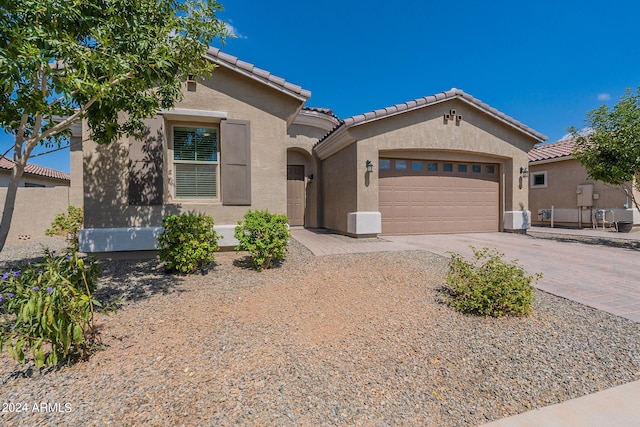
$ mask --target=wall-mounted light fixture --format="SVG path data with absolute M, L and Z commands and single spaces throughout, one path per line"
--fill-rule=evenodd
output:
M 529 176 L 529 172 L 527 168 L 521 167 L 520 168 L 520 174 L 523 178 L 527 178 Z
M 308 183 L 311 183 L 313 181 L 314 177 L 314 176 L 315 175 L 311 174 L 307 177 L 308 179 Z
M 366 160 L 366 169 L 367 173 L 372 173 L 373 171 L 373 164 L 371 160 Z

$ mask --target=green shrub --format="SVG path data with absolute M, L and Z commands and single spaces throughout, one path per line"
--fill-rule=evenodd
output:
M 61 359 L 73 356 L 87 357 L 97 344 L 97 336 L 93 322 L 94 306 L 101 306 L 92 296 L 95 286 L 94 281 L 99 275 L 99 268 L 95 260 L 79 258 L 75 251 L 60 257 L 53 252 L 47 251 L 42 262 L 26 265 L 3 274 L 0 281 L 0 351 L 7 347 L 12 357 L 21 363 L 25 363 L 29 351 L 37 367 L 57 365 Z
M 77 251 L 79 246 L 79 230 L 83 227 L 84 217 L 84 213 L 82 208 L 78 208 L 73 206 L 69 206 L 67 213 L 56 214 L 50 228 L 46 230 L 46 235 L 60 235 L 65 236 L 67 241 L 69 250 L 72 251 Z
M 218 236 L 214 229 L 214 221 L 212 217 L 202 214 L 187 213 L 178 215 L 170 215 L 164 218 L 163 223 L 164 228 L 158 239 L 159 258 L 166 263 L 166 268 L 171 271 L 177 271 L 183 273 L 192 273 L 201 269 L 208 263 L 215 260 L 214 254 L 218 249 Z
M 486 247 L 478 251 L 472 247 L 474 254 L 474 260 L 470 262 L 464 259 L 461 255 L 452 253 L 447 278 L 450 294 L 448 301 L 450 305 L 463 312 L 500 317 L 504 315 L 525 315 L 531 312 L 534 299 L 532 282 L 538 280 L 542 277 L 540 273 L 533 276 L 527 276 L 523 268 L 519 266 L 516 262 L 508 263 L 502 260 L 504 254 Z
M 284 259 L 290 236 L 287 217 L 284 215 L 270 214 L 268 210 L 258 211 L 250 211 L 244 216 L 244 220 L 239 222 L 235 229 L 234 236 L 239 241 L 239 245 L 235 248 L 236 250 L 249 251 L 251 258 L 253 267 L 259 271 L 270 268 L 278 261 Z

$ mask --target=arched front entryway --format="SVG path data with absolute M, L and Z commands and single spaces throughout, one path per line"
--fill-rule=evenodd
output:
M 315 169 L 313 160 L 310 154 L 301 149 L 292 148 L 287 151 L 287 214 L 290 226 L 302 226 L 309 225 L 310 207 L 310 190 L 309 186 L 313 184 Z

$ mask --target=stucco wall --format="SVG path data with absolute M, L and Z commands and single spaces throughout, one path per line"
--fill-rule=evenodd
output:
M 537 141 L 461 101 L 454 100 L 354 127 L 349 130 L 349 135 L 357 140 L 357 161 L 357 211 L 378 211 L 378 175 L 377 168 L 379 156 L 430 159 L 439 160 L 491 162 L 498 164 L 501 177 L 501 204 L 505 211 L 526 211 L 528 207 L 528 191 L 526 179 L 521 186 L 519 168 L 527 166 L 527 153 Z M 456 109 L 458 114 L 463 116 L 463 120 L 458 123 L 454 120 L 444 121 L 444 115 L 451 109 Z M 372 160 L 375 166 L 373 174 L 367 175 L 365 171 L 366 160 Z M 327 173 L 326 160 L 323 170 Z
M 251 206 L 223 206 L 220 201 L 196 201 L 171 199 L 169 182 L 165 180 L 164 191 L 165 204 L 158 206 L 129 206 L 128 201 L 128 158 L 129 142 L 127 138 L 108 147 L 97 146 L 91 142 L 85 142 L 83 152 L 84 188 L 84 202 L 86 213 L 85 227 L 145 227 L 161 225 L 162 218 L 168 214 L 191 211 L 201 212 L 212 215 L 217 225 L 235 225 L 249 209 L 267 209 L 275 213 L 286 213 L 286 149 L 285 138 L 288 120 L 293 120 L 302 103 L 276 90 L 219 66 L 215 71 L 211 80 L 197 84 L 194 91 L 185 89 L 185 97 L 175 108 L 215 111 L 225 113 L 227 119 L 250 120 L 251 156 Z M 165 151 L 164 164 L 165 177 L 172 160 L 167 157 L 167 134 L 172 124 L 189 123 L 205 126 L 219 123 L 220 119 L 199 119 L 198 124 L 191 118 L 169 120 L 159 116 L 152 125 L 152 134 L 158 129 L 164 136 Z M 221 157 L 224 156 L 224 135 L 221 135 Z
M 358 190 L 360 183 L 360 176 L 363 172 L 359 164 L 356 144 L 352 144 L 339 152 L 329 157 L 322 162 L 322 197 L 323 227 L 332 230 L 347 232 L 348 213 L 358 211 Z
M 321 191 L 322 182 L 319 178 L 320 174 L 318 168 L 319 160 L 313 155 L 312 151 L 313 147 L 318 141 L 327 131 L 322 129 L 311 126 L 294 124 L 289 128 L 287 138 L 287 145 L 288 153 L 287 164 L 302 164 L 305 166 L 306 184 L 306 198 L 305 221 L 305 227 L 316 228 L 321 226 L 320 220 L 321 216 L 319 198 Z M 309 175 L 313 175 L 313 179 L 309 179 Z
M 538 214 L 540 209 L 550 209 L 553 205 L 555 212 L 555 222 L 560 224 L 577 225 L 580 221 L 580 217 L 582 213 L 582 223 L 591 223 L 592 209 L 579 209 L 577 202 L 577 185 L 593 184 L 594 193 L 598 194 L 598 199 L 593 200 L 593 210 L 598 208 L 616 210 L 618 214 L 617 219 L 623 220 L 622 211 L 627 209 L 623 206 L 627 201 L 625 193 L 618 187 L 613 187 L 598 181 L 590 180 L 583 166 L 574 158 L 560 161 L 530 165 L 529 196 L 533 222 L 537 224 L 550 222 L 550 219 L 543 220 Z M 547 187 L 530 187 L 533 180 L 532 174 L 546 172 Z
M 56 214 L 66 213 L 69 205 L 69 187 L 65 186 L 42 188 L 19 188 L 17 194 L 13 217 L 9 234 L 8 239 L 12 240 L 19 239 L 36 239 L 46 236 L 45 231 L 49 228 Z M 4 204 L 7 188 L 0 188 L 0 203 Z

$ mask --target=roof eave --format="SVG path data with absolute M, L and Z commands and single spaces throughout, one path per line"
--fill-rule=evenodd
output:
M 349 129 L 343 122 L 331 132 L 321 143 L 314 146 L 313 150 L 320 159 L 324 160 L 340 151 L 352 143 L 356 141 L 354 137 L 349 134 L 348 129 Z
M 322 129 L 327 132 L 331 131 L 333 129 L 340 124 L 339 119 L 334 116 L 323 113 L 316 111 L 302 109 L 298 114 L 294 120 L 293 124 L 310 126 Z
M 226 68 L 237 72 L 253 80 L 257 81 L 296 99 L 302 103 L 306 102 L 311 95 L 311 92 L 297 85 L 292 84 L 276 76 L 249 63 L 242 61 L 231 55 L 225 54 L 216 48 L 210 47 L 204 57 L 217 65 L 222 66 Z
M 572 160 L 576 160 L 576 158 L 572 155 L 566 155 L 568 156 L 563 156 L 546 159 L 537 160 L 527 162 L 532 166 L 545 164 L 558 162 L 563 161 Z

